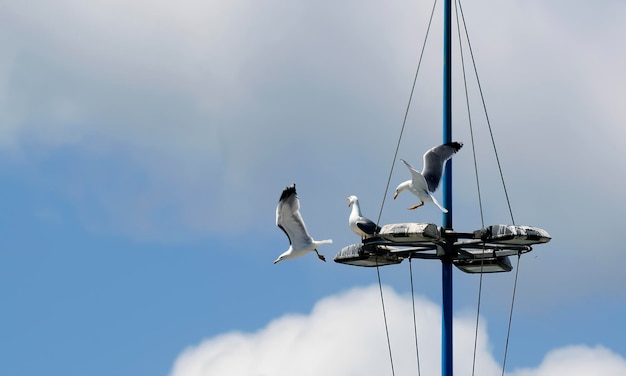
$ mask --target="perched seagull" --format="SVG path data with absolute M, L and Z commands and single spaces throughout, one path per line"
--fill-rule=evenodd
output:
M 408 180 L 402 183 L 397 187 L 393 198 L 396 199 L 399 193 L 408 190 L 414 194 L 420 199 L 421 203 L 407 208 L 413 210 L 423 205 L 427 201 L 433 202 L 443 212 L 447 214 L 448 210 L 441 206 L 432 194 L 436 191 L 440 182 L 444 169 L 445 163 L 464 145 L 459 142 L 452 142 L 434 147 L 426 152 L 423 156 L 423 170 L 421 173 L 405 161 L 401 160 L 409 169 L 412 176 L 412 180 Z
M 382 229 L 378 225 L 369 219 L 362 216 L 360 209 L 358 200 L 357 196 L 352 195 L 347 198 L 349 202 L 348 207 L 352 206 L 351 213 L 349 217 L 349 223 L 350 227 L 355 233 L 363 238 L 366 238 L 378 232 Z
M 311 251 L 315 251 L 320 260 L 326 261 L 324 256 L 319 254 L 316 248 L 324 244 L 332 243 L 332 240 L 315 241 L 309 234 L 307 230 L 299 210 L 300 207 L 294 182 L 291 186 L 284 189 L 280 197 L 276 210 L 276 225 L 283 230 L 287 236 L 290 242 L 290 246 L 288 250 L 281 254 L 274 262 L 274 264 L 283 260 L 287 260 L 302 256 Z

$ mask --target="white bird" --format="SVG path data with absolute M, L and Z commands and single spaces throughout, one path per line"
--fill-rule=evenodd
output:
M 449 211 L 441 206 L 432 194 L 438 188 L 444 169 L 445 163 L 464 145 L 459 142 L 452 142 L 434 147 L 427 151 L 423 156 L 423 170 L 421 173 L 405 161 L 401 160 L 409 169 L 413 178 L 402 183 L 397 187 L 393 198 L 396 199 L 398 194 L 406 190 L 410 191 L 420 199 L 421 203 L 408 208 L 410 211 L 424 205 L 425 202 L 432 202 L 445 213 Z
M 362 216 L 359 205 L 358 198 L 357 196 L 352 195 L 347 198 L 349 202 L 348 207 L 352 206 L 351 213 L 349 217 L 349 223 L 350 227 L 355 233 L 363 238 L 366 238 L 374 234 L 379 232 L 381 228 L 375 223 L 369 219 Z
M 287 260 L 302 256 L 311 251 L 315 251 L 320 260 L 326 261 L 324 256 L 319 254 L 316 248 L 324 244 L 332 243 L 332 239 L 316 241 L 309 235 L 299 210 L 300 207 L 294 182 L 291 186 L 284 189 L 280 197 L 276 210 L 276 225 L 283 230 L 287 236 L 290 242 L 290 247 L 275 260 L 274 264 L 283 260 Z

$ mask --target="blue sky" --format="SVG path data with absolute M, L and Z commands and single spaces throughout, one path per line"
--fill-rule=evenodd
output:
M 390 372 L 375 270 L 338 265 L 330 260 L 344 246 L 359 241 L 348 227 L 347 195 L 358 195 L 364 215 L 374 219 L 385 199 L 381 223 L 440 222 L 441 214 L 433 204 L 408 213 L 413 200 L 406 194 L 393 201 L 385 187 L 431 5 L 412 2 L 211 1 L 151 2 L 62 0 L 1 3 L 0 10 L 0 182 L 4 200 L 0 218 L 0 370 L 6 375 L 309 375 L 382 374 Z M 614 38 L 625 33 L 623 3 L 608 1 L 587 4 L 477 1 L 463 6 L 516 223 L 544 227 L 554 239 L 522 257 L 506 371 L 515 376 L 596 374 L 621 375 L 626 372 L 623 317 L 626 311 L 622 272 L 626 257 L 621 249 L 626 155 L 623 149 L 626 50 Z M 441 142 L 441 13 L 438 9 L 398 156 L 420 168 L 422 152 Z M 483 375 L 500 375 L 514 273 L 484 277 L 476 368 Z M 397 374 L 415 373 L 408 263 L 381 269 Z M 480 228 L 470 139 L 461 87 L 455 84 L 453 137 L 466 145 L 454 158 L 454 228 L 462 232 Z M 437 374 L 439 365 L 440 266 L 437 261 L 413 263 L 423 373 Z M 282 188 L 296 181 L 302 213 L 314 238 L 335 240 L 319 249 L 331 262 L 322 263 L 313 255 L 275 265 L 271 263 L 289 244 L 275 224 L 275 207 Z M 469 373 L 476 317 L 478 278 L 455 270 L 455 374 Z M 486 224 L 510 222 L 484 120 L 473 120 Z M 409 176 L 401 164 L 392 170 L 391 189 Z M 481 114 L 475 86 L 471 88 L 473 115 Z

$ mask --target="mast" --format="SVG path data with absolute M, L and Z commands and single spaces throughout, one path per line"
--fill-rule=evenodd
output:
M 453 376 L 453 285 L 452 260 L 454 251 L 450 240 L 446 240 L 445 255 L 441 258 L 442 268 L 442 376 Z M 451 0 L 444 0 L 443 80 L 443 143 L 452 142 L 452 121 L 451 98 L 452 93 L 451 86 L 452 77 L 451 70 Z M 443 199 L 443 205 L 449 212 L 442 215 L 442 227 L 446 230 L 452 230 L 452 158 L 446 164 L 442 187 Z

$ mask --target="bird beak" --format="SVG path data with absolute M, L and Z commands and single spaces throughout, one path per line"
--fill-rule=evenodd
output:
M 398 195 L 398 192 L 395 192 L 393 197 L 394 201 L 397 197 Z
M 349 197 L 347 197 L 348 201 L 349 201 L 348 206 L 349 208 L 351 206 L 352 202 L 351 202 Z
M 280 257 L 279 259 L 276 259 L 273 263 L 275 264 L 279 262 L 280 261 Z

